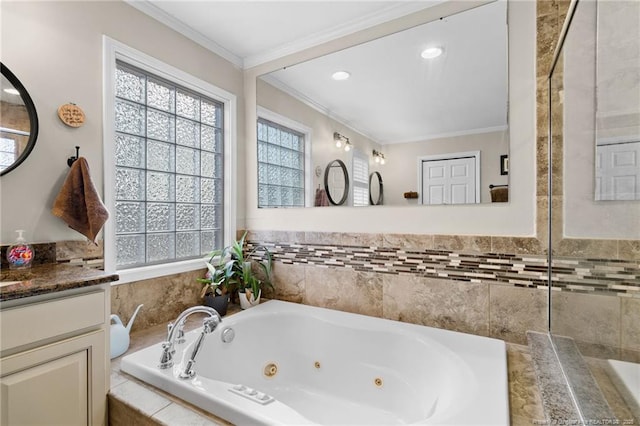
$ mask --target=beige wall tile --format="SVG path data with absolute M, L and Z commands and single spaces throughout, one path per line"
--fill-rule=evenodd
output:
M 406 234 L 382 234 L 383 243 L 382 243 L 383 247 L 389 247 L 405 249 L 422 250 L 429 250 L 434 248 L 434 235 Z
M 133 381 L 127 381 L 110 389 L 110 395 L 118 400 L 135 406 L 137 411 L 146 416 L 151 416 L 158 411 L 169 405 L 171 401 L 157 393 Z
M 383 239 L 382 234 L 372 233 L 346 233 L 342 235 L 342 244 L 348 246 L 356 246 L 377 247 L 381 247 Z
M 274 235 L 273 237 L 274 231 L 263 231 L 249 230 L 246 239 L 250 241 L 265 243 L 268 242 L 274 242 Z M 237 239 L 242 237 L 243 233 L 240 233 Z
M 384 318 L 446 329 L 487 336 L 489 331 L 488 326 L 489 301 L 487 284 L 465 282 L 430 278 L 406 275 L 385 275 L 383 289 L 384 304 L 383 308 Z
M 133 325 L 132 331 L 142 329 L 173 320 L 186 308 L 201 304 L 200 294 L 202 285 L 195 280 L 204 276 L 205 270 L 199 270 L 146 280 L 125 284 L 113 286 L 111 290 L 111 312 L 118 315 L 122 321 L 126 324 L 138 305 L 145 304 L 139 312 Z
M 140 426 L 154 426 L 158 425 L 147 416 L 132 408 L 123 401 L 109 394 L 108 399 L 108 424 L 111 426 L 129 426 L 133 425 Z
M 552 332 L 558 335 L 570 337 L 578 341 L 616 347 L 620 347 L 620 298 L 615 296 L 606 296 L 565 292 L 553 292 L 552 299 Z
M 491 237 L 485 236 L 478 236 L 434 235 L 434 249 L 439 250 L 447 250 L 464 252 L 469 253 L 487 253 L 491 251 Z
M 621 348 L 640 351 L 640 298 L 621 298 Z
M 640 240 L 620 240 L 618 243 L 618 254 L 620 259 L 631 260 L 640 260 Z
M 583 258 L 614 259 L 617 259 L 618 245 L 617 240 L 599 240 L 577 239 L 565 238 L 559 242 L 557 248 L 554 246 L 555 253 L 560 256 Z
M 305 232 L 301 231 L 273 231 L 272 236 L 273 242 L 286 243 L 305 243 Z
M 489 289 L 490 316 L 489 320 L 491 337 L 499 338 L 511 342 L 527 344 L 526 331 L 546 332 L 547 328 L 547 300 L 548 294 L 546 290 L 529 288 L 522 288 L 506 285 L 490 284 Z
M 636 363 L 640 363 L 640 351 L 636 351 L 627 349 L 621 349 L 620 352 L 620 360 Z
M 60 241 L 56 242 L 56 261 L 83 258 L 101 258 L 104 256 L 103 249 L 103 240 L 99 240 L 97 245 L 94 244 L 88 241 Z
M 273 268 L 275 297 L 278 299 L 298 303 L 302 303 L 304 299 L 305 287 L 305 265 L 292 265 L 279 262 L 274 262 L 274 266 Z
M 537 67 L 536 71 L 538 77 L 543 76 L 547 76 L 549 73 L 553 57 L 553 53 L 557 43 L 559 31 L 558 17 L 553 14 L 544 14 L 546 15 L 539 16 L 536 23 L 537 25 Z
M 553 15 L 557 16 L 558 12 L 558 0 L 537 0 L 536 9 L 537 16 Z
M 152 419 L 161 423 L 159 424 L 170 425 L 208 426 L 225 425 L 231 424 L 221 419 L 216 420 L 209 418 L 203 416 L 191 409 L 186 408 L 176 403 L 172 403 L 159 411 L 153 415 Z
M 343 234 L 335 232 L 305 232 L 305 243 L 310 244 L 315 244 L 338 245 L 342 244 L 342 240 Z
M 382 317 L 382 278 L 381 274 L 354 271 L 349 268 L 329 268 L 309 266 L 305 270 L 305 295 L 304 300 L 305 304 L 378 317 Z
M 548 137 L 543 133 L 539 132 L 536 147 L 536 164 L 537 168 L 536 183 L 536 196 L 547 196 L 548 192 Z
M 576 340 L 575 342 L 581 354 L 585 357 L 592 357 L 604 359 L 618 359 L 620 356 L 620 350 L 619 346 L 613 346 L 602 344 L 594 343 L 590 343 L 582 341 Z
M 543 247 L 537 238 L 517 237 L 491 237 L 491 252 L 494 253 L 521 254 L 543 254 L 544 252 Z

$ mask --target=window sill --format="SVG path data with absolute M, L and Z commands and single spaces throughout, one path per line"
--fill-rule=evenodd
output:
M 112 282 L 112 286 L 134 282 L 149 279 L 202 269 L 206 269 L 205 263 L 205 259 L 201 258 L 171 263 L 141 267 L 116 271 L 120 278 L 118 281 Z

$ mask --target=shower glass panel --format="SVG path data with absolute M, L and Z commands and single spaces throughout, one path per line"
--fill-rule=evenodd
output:
M 549 80 L 550 166 L 550 243 L 551 247 L 550 332 L 559 359 L 585 424 L 640 424 L 640 203 L 635 196 L 620 196 L 640 190 L 637 182 L 639 155 L 618 153 L 631 151 L 628 144 L 638 143 L 640 132 L 640 1 L 591 1 L 572 1 L 566 21 L 571 23 L 561 38 Z M 576 364 L 585 365 L 591 374 L 591 382 L 576 372 Z M 608 178 L 607 189 L 603 187 L 603 173 L 615 168 L 616 175 Z M 604 399 L 602 404 L 593 401 L 600 392 Z M 592 423 L 596 421 L 606 422 L 611 417 L 620 423 Z

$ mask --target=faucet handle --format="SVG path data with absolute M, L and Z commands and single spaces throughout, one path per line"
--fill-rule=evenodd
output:
M 173 322 L 169 322 L 167 325 L 167 338 L 166 340 L 168 341 L 172 330 L 174 326 L 174 324 Z
M 176 326 L 178 327 L 176 331 L 176 339 L 175 343 L 177 344 L 181 344 L 186 342 L 186 339 L 184 337 L 184 333 L 183 326 L 184 328 L 184 323 L 175 324 L 171 322 L 167 324 L 167 339 L 168 341 L 171 334 L 172 329 Z
M 207 334 L 212 333 L 216 328 L 222 321 L 219 317 L 220 316 L 210 316 L 203 320 L 203 332 Z

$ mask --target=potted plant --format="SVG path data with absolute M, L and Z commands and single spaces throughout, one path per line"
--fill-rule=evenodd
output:
M 231 284 L 227 278 L 225 269 L 211 263 L 214 259 L 215 256 L 212 255 L 209 261 L 206 262 L 208 270 L 206 274 L 205 278 L 198 278 L 198 281 L 204 284 L 201 295 L 204 300 L 204 305 L 214 308 L 221 316 L 226 315 L 230 296 Z
M 203 294 L 211 293 L 214 295 L 227 296 L 226 300 L 228 304 L 228 295 L 236 289 L 242 310 L 257 305 L 260 299 L 262 287 L 272 288 L 272 256 L 269 250 L 263 246 L 258 246 L 245 254 L 244 250 L 245 240 L 247 233 L 245 232 L 241 239 L 222 249 L 213 251 L 207 264 L 208 271 L 207 278 L 198 280 L 206 284 Z M 260 251 L 264 251 L 264 259 L 259 262 L 252 259 Z

